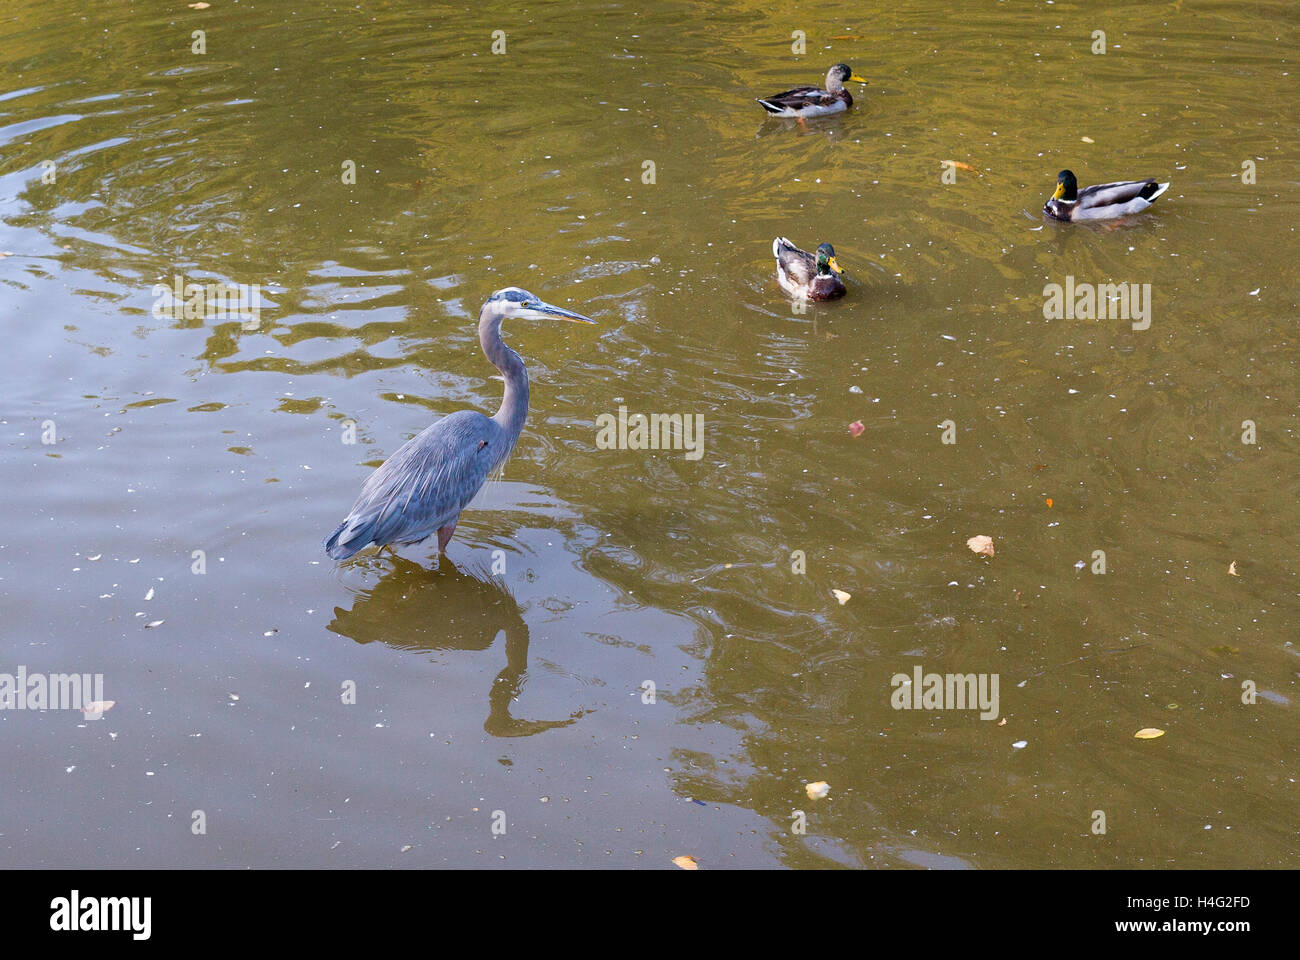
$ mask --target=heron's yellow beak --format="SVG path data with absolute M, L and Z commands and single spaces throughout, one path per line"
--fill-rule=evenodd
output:
M 1060 199 L 1064 194 L 1065 188 L 1063 183 L 1058 182 L 1058 183 L 1051 199 Z
M 835 274 L 839 274 L 843 272 L 839 266 L 835 257 L 830 257 L 828 260 L 828 264 L 830 268 Z
M 870 83 L 869 81 L 859 76 L 855 73 L 851 73 L 849 80 L 854 82 L 858 82 L 864 84 Z

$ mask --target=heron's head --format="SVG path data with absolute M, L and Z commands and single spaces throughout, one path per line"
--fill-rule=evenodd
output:
M 543 301 L 531 293 L 518 287 L 508 287 L 495 291 L 484 305 L 504 318 L 537 319 L 561 319 L 573 322 L 596 323 L 590 318 Z
M 838 275 L 843 273 L 837 262 L 833 246 L 829 243 L 821 243 L 816 250 L 817 258 L 817 271 L 819 275 L 833 274 Z
M 834 89 L 849 81 L 867 84 L 867 80 L 855 74 L 847 64 L 840 63 L 831 67 L 827 75 L 827 83 L 828 89 Z
M 1074 202 L 1077 198 L 1077 180 L 1072 171 L 1067 169 L 1058 172 L 1057 186 L 1053 194 L 1052 199 L 1064 200 L 1068 202 Z

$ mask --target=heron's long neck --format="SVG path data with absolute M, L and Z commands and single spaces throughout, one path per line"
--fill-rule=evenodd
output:
M 500 407 L 493 419 L 510 434 L 518 435 L 526 419 L 529 397 L 529 383 L 526 367 L 521 357 L 505 344 L 500 333 L 501 317 L 483 316 L 479 324 L 480 345 L 488 359 L 502 373 L 505 383 L 503 399 Z

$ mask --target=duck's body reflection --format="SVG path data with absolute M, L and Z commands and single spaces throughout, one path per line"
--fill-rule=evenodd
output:
M 506 664 L 495 680 L 488 694 L 488 716 L 483 730 L 497 737 L 527 736 L 573 723 L 585 713 L 580 710 L 563 720 L 522 720 L 511 717 L 510 708 L 526 679 L 530 632 L 515 599 L 501 579 L 464 572 L 447 563 L 435 571 L 395 555 L 383 561 L 389 569 L 371 589 L 358 593 L 350 611 L 337 607 L 328 629 L 359 643 L 382 642 L 399 650 L 487 650 L 504 631 Z

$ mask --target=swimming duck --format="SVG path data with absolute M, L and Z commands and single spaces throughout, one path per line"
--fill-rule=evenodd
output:
M 777 262 L 777 279 L 782 288 L 795 297 L 817 301 L 832 300 L 846 295 L 846 288 L 841 278 L 842 272 L 837 263 L 834 250 L 830 243 L 822 243 L 817 248 L 815 256 L 799 249 L 788 238 L 778 237 L 773 242 L 773 254 Z
M 1073 221 L 1115 218 L 1144 211 L 1169 188 L 1170 182 L 1160 183 L 1151 177 L 1143 180 L 1115 182 L 1089 187 L 1079 192 L 1075 175 L 1068 168 L 1058 174 L 1056 191 L 1043 208 L 1047 216 L 1064 221 Z
M 843 83 L 849 80 L 866 84 L 868 81 L 856 75 L 848 65 L 840 63 L 831 67 L 827 73 L 825 90 L 812 86 L 798 87 L 770 97 L 756 99 L 771 115 L 783 118 L 804 118 L 828 115 L 846 110 L 853 102 L 850 93 L 843 87 Z

